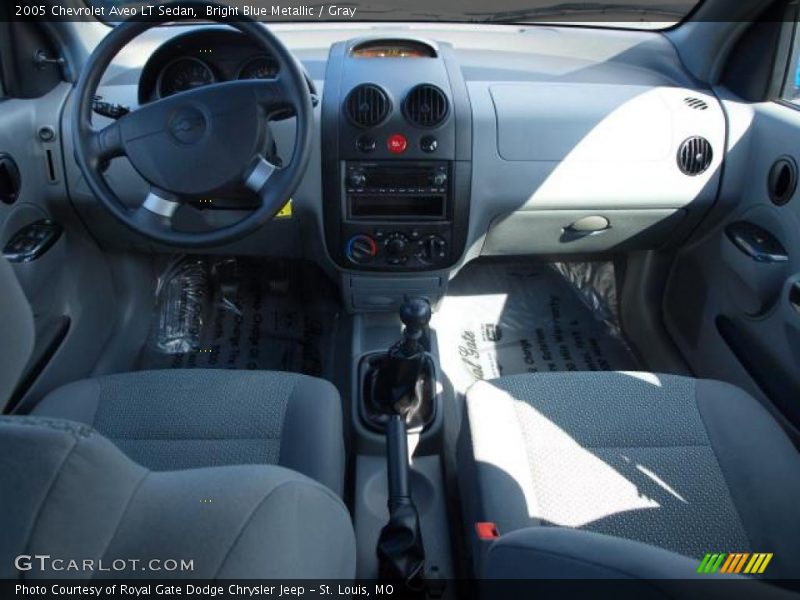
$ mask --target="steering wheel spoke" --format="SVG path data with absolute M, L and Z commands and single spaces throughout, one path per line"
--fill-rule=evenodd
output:
M 124 145 L 122 139 L 122 131 L 120 125 L 120 121 L 114 121 L 100 130 L 92 130 L 87 145 L 88 151 L 90 155 L 90 159 L 98 163 L 125 155 Z
M 279 167 L 260 154 L 254 158 L 252 166 L 248 171 L 244 180 L 244 186 L 249 190 L 255 193 L 263 202 L 263 197 L 268 186 L 268 182 L 279 169 Z
M 163 232 L 173 232 L 173 216 L 181 205 L 177 198 L 173 195 L 162 190 L 151 188 L 142 204 L 137 208 L 133 210 L 132 217 L 133 221 L 140 225 Z

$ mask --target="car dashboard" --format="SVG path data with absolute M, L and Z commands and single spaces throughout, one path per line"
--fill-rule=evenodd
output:
M 301 62 L 323 99 L 314 111 L 318 126 L 314 152 L 305 177 L 292 199 L 292 219 L 277 219 L 252 236 L 214 252 L 309 258 L 340 277 L 350 309 L 381 310 L 394 308 L 408 290 L 435 298 L 442 295 L 451 276 L 477 256 L 529 255 L 548 256 L 604 256 L 679 243 L 697 224 L 716 199 L 727 134 L 723 111 L 712 91 L 696 87 L 667 38 L 660 33 L 543 26 L 531 27 L 455 25 L 311 25 L 275 26 L 274 31 Z M 157 28 L 134 42 L 109 71 L 98 93 L 109 101 L 134 107 L 199 85 L 244 78 L 271 78 L 280 72 L 277 62 L 229 27 L 203 26 Z M 115 224 L 100 210 L 74 170 L 68 165 L 73 200 L 104 241 L 148 251 L 166 251 Z M 185 227 L 219 226 L 242 218 L 241 205 L 205 200 L 185 218 Z M 142 184 L 130 165 L 118 160 L 106 172 L 110 183 L 124 202 L 141 203 Z M 293 126 L 284 120 L 272 126 L 276 154 L 285 154 L 293 143 Z

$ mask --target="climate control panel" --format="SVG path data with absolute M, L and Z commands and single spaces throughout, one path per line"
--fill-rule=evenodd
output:
M 362 267 L 420 269 L 447 265 L 450 258 L 449 230 L 435 226 L 421 226 L 419 227 L 401 227 L 377 228 L 367 231 L 349 232 L 344 251 L 346 258 L 354 265 Z

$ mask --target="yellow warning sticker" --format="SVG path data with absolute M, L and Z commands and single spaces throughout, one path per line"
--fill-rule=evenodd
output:
M 275 216 L 275 218 L 292 218 L 292 199 L 289 200 L 279 212 Z

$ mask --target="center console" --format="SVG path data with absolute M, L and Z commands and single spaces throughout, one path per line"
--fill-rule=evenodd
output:
M 332 258 L 343 269 L 357 272 L 410 273 L 448 269 L 464 252 L 469 214 L 471 170 L 471 113 L 465 85 L 450 46 L 414 39 L 362 39 L 334 44 L 328 59 L 322 108 L 323 192 L 326 245 Z

